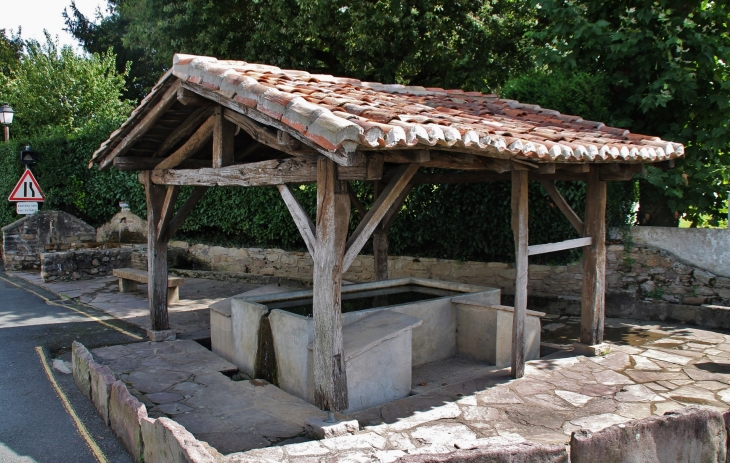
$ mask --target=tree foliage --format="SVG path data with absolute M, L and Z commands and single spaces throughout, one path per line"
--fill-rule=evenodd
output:
M 0 83 L 2 83 L 4 78 L 8 77 L 13 69 L 17 68 L 20 62 L 24 45 L 19 32 L 16 34 L 6 35 L 6 29 L 0 29 Z
M 23 138 L 52 133 L 69 133 L 91 126 L 96 126 L 113 121 L 120 123 L 131 108 L 130 102 L 121 99 L 121 93 L 124 87 L 124 76 L 116 72 L 114 55 L 111 51 L 87 56 L 75 54 L 72 48 L 67 46 L 59 49 L 46 32 L 46 42 L 42 44 L 32 40 L 25 42 L 24 51 L 16 68 L 10 72 L 9 78 L 0 90 L 0 100 L 8 101 L 15 111 L 12 133 L 15 138 Z
M 605 76 L 610 85 L 611 103 L 625 114 L 627 125 L 633 132 L 644 133 L 684 143 L 686 147 L 686 160 L 678 162 L 677 168 L 666 171 L 651 167 L 642 188 L 642 210 L 646 206 L 650 214 L 661 215 L 659 209 L 649 207 L 651 202 L 667 204 L 670 212 L 682 213 L 695 224 L 701 223 L 705 214 L 710 215 L 710 223 L 716 224 L 730 188 L 730 68 L 730 6 L 727 2 L 664 0 L 637 3 L 623 0 L 602 1 L 546 0 L 539 3 L 541 26 L 530 33 L 535 42 L 539 60 L 555 70 L 582 71 Z M 658 224 L 665 225 L 676 224 L 676 217 L 672 215 Z

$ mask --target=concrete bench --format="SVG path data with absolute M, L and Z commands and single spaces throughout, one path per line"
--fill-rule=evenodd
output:
M 145 284 L 149 284 L 149 277 L 147 271 L 129 268 L 113 269 L 113 276 L 119 278 L 119 291 L 122 293 L 138 291 L 137 283 Z M 168 288 L 167 303 L 174 303 L 179 301 L 179 286 L 185 283 L 183 277 L 168 276 L 168 280 L 167 284 Z

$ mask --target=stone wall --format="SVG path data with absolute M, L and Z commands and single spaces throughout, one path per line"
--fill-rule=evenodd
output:
M 96 231 L 92 226 L 69 214 L 61 211 L 44 211 L 27 216 L 2 228 L 3 236 L 3 259 L 6 270 L 35 270 L 41 267 L 40 254 L 51 249 L 61 250 L 68 249 L 77 244 L 95 241 Z
M 131 259 L 134 248 L 113 248 L 111 249 L 101 249 L 79 250 L 63 252 L 42 253 L 40 257 L 42 265 L 41 270 L 41 278 L 45 281 L 90 279 L 94 277 L 109 276 L 115 268 L 126 268 L 131 266 Z
M 638 301 L 649 300 L 673 304 L 696 305 L 707 304 L 730 305 L 730 278 L 722 277 L 683 262 L 667 251 L 641 244 L 630 246 L 616 239 L 608 245 L 607 260 L 607 297 L 619 296 Z M 175 265 L 185 268 L 271 276 L 311 281 L 313 262 L 308 253 L 256 248 L 239 249 L 178 242 L 170 242 L 171 253 L 177 256 Z M 512 264 L 489 262 L 459 261 L 443 259 L 394 256 L 388 262 L 390 278 L 413 276 L 502 288 L 504 294 L 514 294 L 515 269 Z M 548 297 L 577 298 L 581 296 L 582 264 L 578 263 L 559 266 L 529 265 L 529 293 L 531 297 Z M 354 282 L 373 281 L 373 256 L 362 255 L 357 257 L 344 278 Z M 144 256 L 134 258 L 137 268 L 147 268 Z
M 123 209 L 113 217 L 106 223 L 97 229 L 96 234 L 96 241 L 101 242 L 128 243 L 147 243 L 147 221 L 136 215 L 127 209 Z

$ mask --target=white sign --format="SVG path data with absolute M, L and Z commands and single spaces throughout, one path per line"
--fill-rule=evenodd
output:
M 12 202 L 19 201 L 29 201 L 40 202 L 44 201 L 44 196 L 37 181 L 29 169 L 27 169 L 23 174 L 10 195 L 8 200 Z
M 24 201 L 16 203 L 16 208 L 17 214 L 22 215 L 30 215 L 38 212 L 38 204 L 39 203 L 35 202 Z

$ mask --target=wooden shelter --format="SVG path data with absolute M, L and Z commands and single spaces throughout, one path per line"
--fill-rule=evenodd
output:
M 528 255 L 578 247 L 584 248 L 581 343 L 592 345 L 601 344 L 603 335 L 606 250 L 605 235 L 606 181 L 629 180 L 647 164 L 670 164 L 684 153 L 682 145 L 530 105 L 476 92 L 373 83 L 237 61 L 222 61 L 208 57 L 175 55 L 173 66 L 119 129 L 94 153 L 91 163 L 102 169 L 138 170 L 146 191 L 149 231 L 148 245 L 150 313 L 154 330 L 168 330 L 167 295 L 167 243 L 210 186 L 277 186 L 314 260 L 314 357 L 315 403 L 324 410 L 337 411 L 348 408 L 341 321 L 341 277 L 372 236 L 377 279 L 387 279 L 387 233 L 408 193 L 416 184 L 503 181 L 512 181 L 512 221 L 516 250 L 516 288 L 513 334 L 512 377 L 521 377 L 524 372 L 524 321 L 527 306 Z M 558 243 L 528 246 L 528 181 L 539 181 L 582 238 Z M 554 180 L 577 180 L 587 182 L 585 222 L 580 219 L 554 186 Z M 317 216 L 313 222 L 292 193 L 290 184 L 317 183 Z M 364 181 L 375 183 L 376 201 L 366 209 L 347 182 Z M 176 213 L 174 207 L 182 184 L 196 187 Z M 351 204 L 358 210 L 362 220 L 354 232 L 347 237 Z M 452 169 L 451 173 L 419 173 L 420 166 Z

